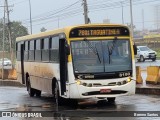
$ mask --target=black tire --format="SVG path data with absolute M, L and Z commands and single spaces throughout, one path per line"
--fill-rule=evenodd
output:
M 41 97 L 41 91 L 39 90 L 35 90 L 36 97 Z
M 141 55 L 140 58 L 140 62 L 144 62 L 145 60 L 143 55 Z
M 31 88 L 31 85 L 29 77 L 27 79 L 28 84 L 27 85 L 27 90 L 30 97 L 33 97 L 35 95 L 36 91 L 35 89 Z
M 110 98 L 107 98 L 108 102 L 110 103 L 114 103 L 116 98 L 114 97 Z
M 155 61 L 156 59 L 157 58 L 152 58 L 152 61 Z
M 97 101 L 97 105 L 103 106 L 101 105 L 106 105 L 107 102 L 106 99 L 102 99 L 102 100 Z
M 65 98 L 60 97 L 59 89 L 58 82 L 56 82 L 55 88 L 54 93 L 55 91 L 54 95 L 55 99 L 57 105 L 60 106 L 65 104 Z
M 78 104 L 78 100 L 76 99 L 67 99 L 67 105 L 68 105 L 74 108 L 77 108 Z

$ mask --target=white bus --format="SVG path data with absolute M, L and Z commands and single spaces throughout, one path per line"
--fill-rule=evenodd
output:
M 129 30 L 126 26 L 114 24 L 89 24 L 87 25 L 82 25 L 72 26 L 46 32 L 42 32 L 38 34 L 24 36 L 16 39 L 16 52 L 17 60 L 16 65 L 17 75 L 18 79 L 21 83 L 26 85 L 28 93 L 31 97 L 35 96 L 33 95 L 40 96 L 42 91 L 47 92 L 54 95 L 59 104 L 62 104 L 64 99 L 74 100 L 76 104 L 78 100 L 92 98 L 102 99 L 106 99 L 110 102 L 114 102 L 116 97 L 119 96 L 135 94 L 136 74 L 135 70 L 134 49 L 132 42 L 131 36 Z

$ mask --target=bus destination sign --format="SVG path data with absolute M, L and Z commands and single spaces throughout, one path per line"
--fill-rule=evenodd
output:
M 121 27 L 91 27 L 89 28 L 76 28 L 71 30 L 69 38 L 70 36 L 70 38 L 85 37 L 94 37 L 103 36 L 101 37 L 108 36 L 129 36 L 129 30 L 127 28 Z

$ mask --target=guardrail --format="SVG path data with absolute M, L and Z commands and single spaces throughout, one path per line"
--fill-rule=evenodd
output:
M 136 83 L 138 84 L 142 84 L 143 80 L 141 75 L 141 71 L 142 71 L 140 67 L 141 66 L 136 66 Z
M 147 68 L 147 74 L 146 83 L 151 84 L 159 84 L 160 82 L 160 67 L 158 66 L 150 66 L 148 67 Z
M 152 84 L 157 85 L 155 84 L 160 84 L 160 66 L 148 66 L 146 70 L 145 69 L 141 69 L 140 66 L 136 66 L 136 83 L 140 84 L 143 83 L 142 72 L 146 72 L 147 76 L 145 81 L 147 85 L 148 84 Z

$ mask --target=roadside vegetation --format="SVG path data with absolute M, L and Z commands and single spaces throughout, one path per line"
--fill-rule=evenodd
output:
M 157 53 L 157 59 L 160 59 L 160 49 L 155 49 L 155 50 Z

